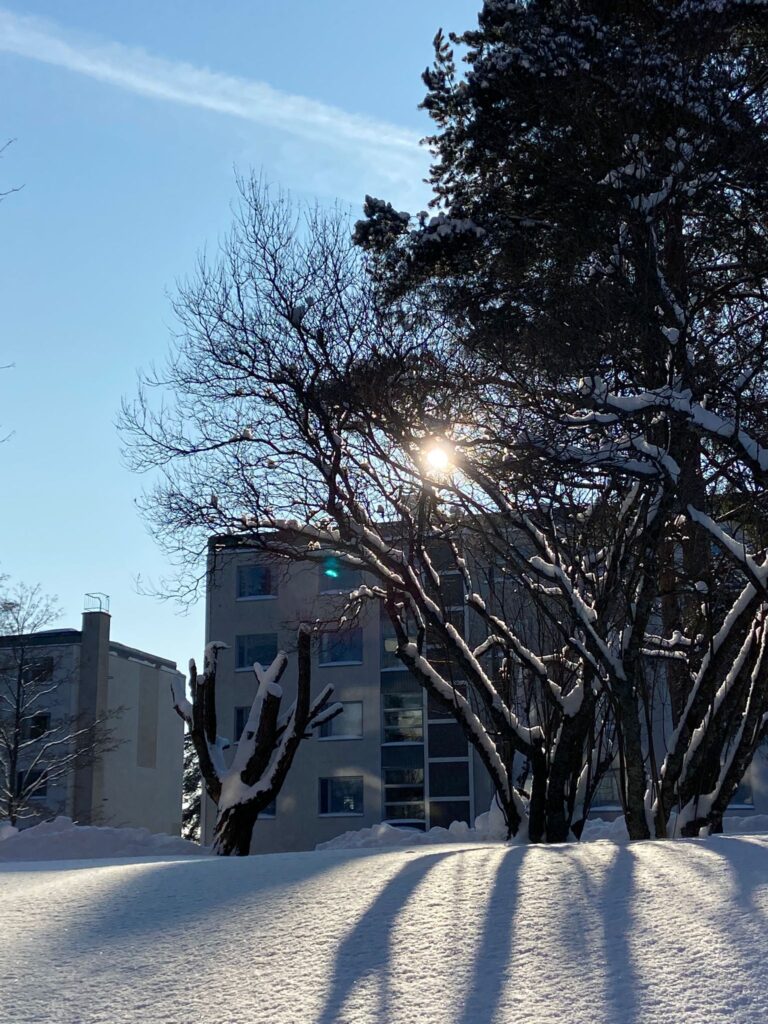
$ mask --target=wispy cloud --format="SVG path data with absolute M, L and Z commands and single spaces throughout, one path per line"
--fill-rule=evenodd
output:
M 426 160 L 415 133 L 397 126 L 340 109 L 309 98 L 280 91 L 263 82 L 228 75 L 206 68 L 156 57 L 143 50 L 131 48 L 115 43 L 97 43 L 76 39 L 51 22 L 19 15 L 0 8 L 0 51 L 63 68 L 138 94 L 236 117 L 285 132 L 297 137 L 352 151 L 366 150 L 366 155 L 388 156 L 402 172 L 418 173 L 423 170 Z

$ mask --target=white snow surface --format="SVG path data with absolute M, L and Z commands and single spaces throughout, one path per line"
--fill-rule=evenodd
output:
M 14 1024 L 380 1024 L 750 1024 L 768 1019 L 768 990 L 764 982 L 768 938 L 768 835 L 641 843 L 592 842 L 544 847 L 495 843 L 456 844 L 383 850 L 339 850 L 233 858 L 172 858 L 1 865 L 0 993 L 2 1020 Z
M 396 827 L 383 823 L 353 831 L 345 832 L 331 840 L 317 845 L 316 850 L 368 849 L 460 843 L 485 843 L 503 840 L 505 833 L 503 818 L 496 805 L 492 803 L 490 811 L 477 817 L 473 829 L 463 822 L 453 822 L 448 828 L 434 827 L 426 831 L 409 828 Z M 612 820 L 594 818 L 587 821 L 581 837 L 582 842 L 605 840 L 621 843 L 630 842 L 623 817 L 619 816 Z M 768 815 L 753 815 L 741 817 L 723 817 L 724 834 L 768 834 Z M 670 822 L 670 834 L 674 834 L 676 816 L 672 815 Z
M 175 836 L 150 833 L 146 828 L 118 828 L 75 825 L 69 817 L 59 816 L 53 820 L 18 831 L 7 822 L 0 823 L 0 862 L 88 860 L 97 858 L 136 857 L 155 857 L 168 855 L 206 855 L 210 853 L 208 849 Z

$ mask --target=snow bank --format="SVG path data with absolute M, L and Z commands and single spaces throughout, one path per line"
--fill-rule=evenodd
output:
M 453 822 L 448 828 L 436 827 L 425 832 L 416 829 L 391 826 L 383 823 L 355 831 L 346 832 L 329 841 L 317 845 L 315 850 L 369 849 L 395 847 L 425 846 L 449 843 L 478 843 L 501 842 L 505 841 L 505 829 L 500 810 L 493 804 L 490 811 L 477 817 L 473 829 L 464 822 Z M 611 821 L 598 818 L 587 820 L 580 841 L 605 840 L 616 843 L 628 843 L 628 836 L 623 817 L 619 816 Z M 728 835 L 768 834 L 768 815 L 752 815 L 743 817 L 725 817 L 723 821 L 724 833 Z M 670 824 L 674 830 L 674 816 Z
M 209 854 L 208 849 L 178 837 L 151 833 L 145 828 L 114 828 L 76 825 L 70 818 L 61 816 L 53 820 L 19 831 L 6 823 L 0 824 L 0 862 L 33 861 L 54 861 L 74 859 L 115 858 L 144 856 L 193 855 Z
M 506 837 L 504 819 L 498 806 L 494 801 L 489 811 L 476 817 L 474 829 L 462 821 L 452 822 L 448 828 L 434 827 L 426 832 L 413 828 L 392 826 L 384 823 L 354 831 L 348 831 L 326 842 L 317 844 L 315 850 L 354 849 L 365 849 L 422 845 L 434 845 L 446 843 L 483 843 L 504 841 Z
M 0 842 L 17 834 L 18 829 L 6 821 L 0 821 Z

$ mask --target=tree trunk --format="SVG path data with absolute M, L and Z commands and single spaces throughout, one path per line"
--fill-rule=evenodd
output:
M 218 819 L 214 834 L 213 850 L 217 855 L 228 856 L 247 856 L 250 852 L 251 840 L 254 826 L 258 816 L 256 801 L 249 801 L 248 803 L 235 805 L 222 812 Z

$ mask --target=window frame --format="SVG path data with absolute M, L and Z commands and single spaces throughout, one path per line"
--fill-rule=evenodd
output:
M 362 626 L 357 626 L 346 630 L 342 630 L 334 632 L 321 633 L 319 640 L 317 656 L 318 666 L 322 668 L 355 665 L 355 666 L 364 664 L 364 632 Z M 330 638 L 338 638 L 351 633 L 358 633 L 360 637 L 360 659 L 351 659 L 328 661 L 323 661 L 324 642 Z
M 333 728 L 335 723 L 341 724 L 344 720 L 346 710 L 340 715 L 336 716 L 326 723 L 322 723 L 316 735 L 317 739 L 324 742 L 331 741 L 347 741 L 362 740 L 364 736 L 364 700 L 356 700 L 352 701 L 339 701 L 344 708 L 349 705 L 359 705 L 360 709 L 360 733 L 321 734 L 324 727 Z
M 22 738 L 23 742 L 35 742 L 45 737 L 45 735 L 51 731 L 51 726 L 52 716 L 50 710 L 42 710 L 35 713 L 25 721 L 22 731 Z M 35 721 L 42 718 L 46 719 L 45 726 L 39 731 L 33 731 L 33 725 Z
M 365 813 L 365 780 L 363 775 L 348 775 L 343 776 L 318 776 L 318 817 L 325 818 L 356 817 L 354 818 L 364 817 Z M 360 782 L 361 810 L 357 811 L 323 811 L 323 783 L 348 782 Z M 330 805 L 330 798 L 328 802 Z
M 260 601 L 268 601 L 277 599 L 277 587 L 271 567 L 258 564 L 259 563 L 249 563 L 247 564 L 241 564 L 236 566 L 236 583 L 235 588 L 236 594 L 235 599 L 237 602 Z M 268 573 L 269 583 L 269 592 L 261 594 L 240 594 L 240 585 L 241 571 L 255 568 L 261 569 Z
M 234 655 L 235 665 L 234 672 L 252 672 L 255 659 L 250 661 L 247 665 L 238 665 L 240 649 L 239 644 L 240 640 L 249 637 L 275 637 L 275 654 L 271 660 L 263 666 L 267 668 L 276 655 L 279 649 L 279 640 L 277 632 L 271 632 L 267 633 L 236 634 Z

